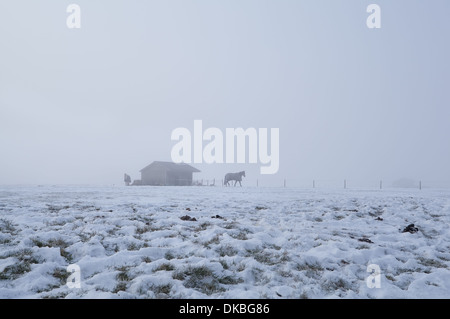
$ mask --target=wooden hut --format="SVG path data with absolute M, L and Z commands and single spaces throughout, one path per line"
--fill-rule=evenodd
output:
M 192 185 L 193 177 L 193 173 L 199 172 L 201 171 L 187 164 L 183 163 L 178 164 L 171 162 L 154 161 L 154 162 L 150 164 L 144 168 L 140 170 L 141 174 L 141 185 L 168 186 L 188 186 Z

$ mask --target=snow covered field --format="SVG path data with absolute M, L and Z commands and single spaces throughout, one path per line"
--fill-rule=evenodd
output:
M 0 298 L 450 298 L 450 190 L 343 190 L 276 188 L 166 187 L 114 187 L 48 186 L 4 187 L 0 188 Z M 68 274 L 66 269 L 69 264 L 79 265 L 81 273 L 81 288 L 69 288 L 66 284 Z M 380 288 L 369 288 L 366 281 L 370 273 L 366 271 L 369 263 L 380 266 Z M 408 224 L 415 224 L 418 232 L 401 232 Z

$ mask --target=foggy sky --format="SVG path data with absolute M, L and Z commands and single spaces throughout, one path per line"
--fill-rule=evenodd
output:
M 0 1 L 0 184 L 122 184 L 125 171 L 134 179 L 139 179 L 139 170 L 155 160 L 171 160 L 171 131 L 181 126 L 193 130 L 194 120 L 202 120 L 204 128 L 280 128 L 280 167 L 275 176 L 259 176 L 260 164 L 192 164 L 203 171 L 194 178 L 219 179 L 227 172 L 247 170 L 247 181 L 258 179 L 276 183 L 286 178 L 293 183 L 315 179 L 390 180 L 406 177 L 412 179 L 450 181 L 450 99 L 449 95 L 450 45 L 449 0 L 424 1 L 278 0 L 209 1 L 205 0 L 105 1 L 70 0 L 14 1 Z M 382 29 L 368 29 L 366 8 L 372 2 L 381 6 Z M 72 2 L 81 6 L 81 29 L 68 29 L 66 8 Z

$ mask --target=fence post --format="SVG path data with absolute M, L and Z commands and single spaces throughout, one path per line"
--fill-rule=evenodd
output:
M 259 183 L 257 178 L 256 182 L 256 186 L 259 187 Z
M 344 178 L 344 189 L 346 189 L 346 180 Z
M 419 188 L 421 191 L 422 187 L 422 181 L 419 181 Z
M 286 179 L 284 179 L 284 187 L 286 187 Z
M 380 189 L 382 189 L 382 180 L 380 180 Z
M 315 181 L 314 179 L 312 184 L 313 188 L 315 188 Z

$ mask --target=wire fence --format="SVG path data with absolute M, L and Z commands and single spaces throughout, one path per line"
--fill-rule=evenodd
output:
M 251 187 L 290 187 L 303 188 L 332 189 L 385 189 L 394 188 L 417 189 L 450 189 L 450 181 L 416 180 L 362 180 L 344 179 L 340 180 L 334 179 L 318 179 L 306 180 L 283 178 L 285 179 L 266 179 L 262 178 L 254 179 L 249 179 L 243 178 L 242 182 L 242 186 Z M 205 178 L 203 179 L 193 180 L 192 185 L 197 186 L 210 186 L 225 187 L 223 178 Z M 231 181 L 229 186 L 234 186 L 235 182 Z M 240 186 L 239 182 L 235 186 Z

